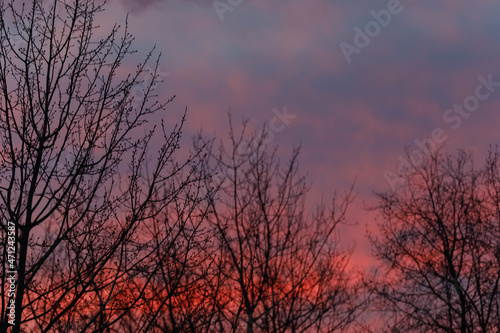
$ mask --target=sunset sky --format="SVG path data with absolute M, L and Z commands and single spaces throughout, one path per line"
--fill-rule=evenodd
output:
M 387 172 L 396 173 L 405 145 L 410 146 L 429 137 L 437 128 L 441 137 L 447 137 L 446 150 L 453 151 L 460 147 L 472 150 L 479 161 L 484 157 L 490 144 L 499 143 L 498 126 L 500 119 L 500 5 L 497 1 L 466 1 L 462 0 L 428 1 L 411 0 L 397 1 L 302 1 L 224 0 L 215 2 L 202 0 L 184 1 L 158 0 L 153 1 L 111 0 L 100 18 L 105 26 L 114 22 L 123 23 L 128 11 L 130 31 L 136 38 L 137 59 L 141 59 L 154 44 L 162 54 L 160 69 L 166 78 L 161 93 L 178 96 L 167 110 L 178 117 L 188 107 L 188 119 L 185 134 L 187 138 L 202 127 L 207 134 L 225 135 L 228 130 L 227 115 L 230 108 L 235 123 L 249 117 L 251 128 L 258 129 L 275 123 L 272 144 L 279 144 L 281 157 L 286 158 L 294 145 L 302 144 L 300 160 L 302 171 L 309 173 L 313 198 L 331 197 L 335 189 L 340 192 L 348 189 L 355 180 L 356 201 L 351 207 L 349 220 L 360 225 L 343 229 L 342 240 L 356 242 L 355 263 L 365 260 L 369 248 L 364 239 L 365 225 L 373 225 L 373 216 L 361 208 L 373 202 L 372 191 L 391 189 L 383 174 Z M 284 124 L 272 119 L 285 112 L 289 115 Z

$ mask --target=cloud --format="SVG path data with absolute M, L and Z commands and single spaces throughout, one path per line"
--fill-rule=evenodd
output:
M 140 1 L 134 0 L 116 0 L 124 6 L 126 10 L 132 14 L 140 13 L 152 7 L 157 7 L 163 4 L 170 4 L 176 6 L 182 6 L 188 4 L 195 4 L 200 7 L 205 7 L 212 6 L 212 2 L 205 0 L 181 0 L 183 1 L 177 0 L 144 0 Z
M 500 51 L 499 22 L 500 8 L 490 1 L 468 2 L 464 0 L 447 0 L 437 3 L 403 1 L 405 8 L 350 64 L 346 63 L 339 47 L 341 41 L 353 41 L 355 26 L 364 27 L 372 18 L 369 11 L 387 8 L 387 1 L 359 2 L 321 0 L 309 3 L 299 0 L 276 2 L 261 0 L 246 0 L 220 22 L 210 0 L 112 0 L 132 14 L 149 10 L 131 23 L 137 42 L 145 47 L 155 43 L 163 54 L 161 69 L 171 73 L 159 95 L 169 96 L 175 92 L 177 98 L 169 108 L 170 112 L 182 112 L 188 105 L 188 122 L 185 128 L 187 137 L 202 126 L 207 133 L 227 134 L 227 113 L 230 106 L 236 123 L 240 118 L 251 118 L 251 127 L 258 129 L 273 116 L 272 109 L 286 106 L 291 114 L 297 114 L 297 120 L 276 136 L 273 143 L 279 144 L 285 155 L 294 144 L 302 143 L 302 164 L 314 185 L 315 199 L 330 193 L 332 188 L 343 189 L 351 186 L 357 176 L 356 190 L 360 192 L 359 201 L 368 200 L 372 189 L 388 189 L 383 172 L 397 170 L 398 158 L 405 146 L 424 139 L 438 126 L 447 130 L 450 148 L 463 147 L 484 151 L 489 143 L 498 143 L 497 127 L 499 122 L 500 94 L 485 101 L 477 112 L 466 120 L 460 130 L 452 131 L 443 120 L 443 113 L 455 103 L 463 101 L 477 85 L 477 76 L 492 73 L 500 79 L 497 57 Z M 353 206 L 353 219 L 360 221 L 360 228 L 348 231 L 357 242 L 361 252 L 369 253 L 363 242 L 364 224 L 373 221 L 357 206 Z M 354 261 L 363 262 L 361 253 Z M 110 16 L 116 16 L 116 12 L 110 11 Z
M 144 0 L 140 1 L 132 0 L 118 0 L 118 2 L 119 2 L 126 7 L 126 9 L 132 13 L 134 13 L 142 11 L 152 6 L 159 4 L 159 3 L 169 1 L 167 0 Z

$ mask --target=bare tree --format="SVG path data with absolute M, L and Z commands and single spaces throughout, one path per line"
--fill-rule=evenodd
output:
M 174 162 L 183 120 L 178 126 L 148 126 L 148 122 L 171 101 L 158 102 L 154 91 L 160 81 L 157 60 L 150 72 L 147 68 L 152 59 L 152 53 L 129 75 L 120 67 L 131 50 L 132 37 L 126 29 L 115 25 L 106 36 L 96 27 L 95 16 L 103 10 L 103 5 L 91 0 L 72 0 L 32 1 L 27 5 L 12 1 L 0 1 L 0 210 L 4 253 L 2 257 L 2 295 L 0 332 L 7 332 L 9 324 L 14 324 L 12 332 L 94 332 L 153 331 L 158 323 L 158 313 L 181 299 L 197 299 L 189 294 L 205 279 L 204 267 L 197 264 L 199 251 L 210 237 L 198 232 L 204 212 L 197 209 L 200 180 L 193 177 L 196 166 L 196 155 L 181 163 Z M 8 293 L 10 270 L 15 271 L 15 298 Z M 15 259 L 6 256 L 12 235 Z M 189 317 L 199 308 L 193 305 L 182 317 Z M 170 322 L 175 331 L 177 319 Z M 11 302 L 15 302 L 15 310 L 9 309 Z
M 471 154 L 461 151 L 455 156 L 437 150 L 429 155 L 422 155 L 419 164 L 412 163 L 404 175 L 405 182 L 396 190 L 377 194 L 378 202 L 373 208 L 379 212 L 378 231 L 370 235 L 374 253 L 381 262 L 383 269 L 378 281 L 369 285 L 377 296 L 375 304 L 376 310 L 391 316 L 390 329 L 394 332 L 498 332 L 500 325 L 500 191 L 499 154 L 492 151 L 483 168 L 478 169 L 474 166 Z
M 214 249 L 216 266 L 220 268 L 214 295 L 216 310 L 210 332 L 329 332 L 345 330 L 352 324 L 360 308 L 359 295 L 355 285 L 353 275 L 348 267 L 350 252 L 340 247 L 335 231 L 339 224 L 344 223 L 346 210 L 353 196 L 350 191 L 341 200 L 334 199 L 330 208 L 321 203 L 314 214 L 309 215 L 305 209 L 305 201 L 308 188 L 305 178 L 298 171 L 298 148 L 293 151 L 288 164 L 282 166 L 276 155 L 276 150 L 266 149 L 264 132 L 251 134 L 244 128 L 239 134 L 235 133 L 230 120 L 231 129 L 228 148 L 223 143 L 217 148 L 214 139 L 207 140 L 200 134 L 195 141 L 196 149 L 205 144 L 208 148 L 208 157 L 204 164 L 205 174 L 214 175 L 207 182 L 207 187 L 215 191 L 209 192 L 210 206 L 207 226 L 213 228 L 218 240 Z

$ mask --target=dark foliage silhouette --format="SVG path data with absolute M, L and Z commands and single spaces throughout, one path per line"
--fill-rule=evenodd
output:
M 14 332 L 122 332 L 126 318 L 135 317 L 134 332 L 155 323 L 156 315 L 180 288 L 184 291 L 201 276 L 187 278 L 185 273 L 193 264 L 191 251 L 204 239 L 194 237 L 198 217 L 192 207 L 196 205 L 196 179 L 191 177 L 196 162 L 192 159 L 179 163 L 172 161 L 178 146 L 182 122 L 169 131 L 163 123 L 158 127 L 146 126 L 167 103 L 158 102 L 153 93 L 159 81 L 156 65 L 151 73 L 146 66 L 153 60 L 151 54 L 128 75 L 121 66 L 131 50 L 132 37 L 126 29 L 116 26 L 104 37 L 96 25 L 95 16 L 104 9 L 101 5 L 89 0 L 69 1 L 33 1 L 26 5 L 15 1 L 1 1 L 0 6 L 0 208 L 4 238 L 8 221 L 16 226 L 17 267 Z M 7 332 L 6 289 L 2 289 L 2 315 L 0 331 Z M 2 288 L 5 288 L 7 260 L 3 256 Z M 157 291 L 158 283 L 169 282 L 169 290 Z M 163 272 L 173 258 L 172 275 Z M 179 238 L 193 240 L 188 244 L 179 245 Z M 161 303 L 153 302 L 161 295 Z
M 195 141 L 197 150 L 205 145 L 208 149 L 208 157 L 204 162 L 205 174 L 217 176 L 207 180 L 207 187 L 216 190 L 209 203 L 208 224 L 217 236 L 215 261 L 219 269 L 216 296 L 216 307 L 211 332 L 326 332 L 343 331 L 352 325 L 361 307 L 359 290 L 353 274 L 348 267 L 350 252 L 340 248 L 335 232 L 339 224 L 344 223 L 346 210 L 352 199 L 351 191 L 341 198 L 335 198 L 330 206 L 320 204 L 314 214 L 309 215 L 305 209 L 305 201 L 308 190 L 305 178 L 300 175 L 298 168 L 298 149 L 294 150 L 287 164 L 280 163 L 275 150 L 265 146 L 265 132 L 249 133 L 245 122 L 241 133 L 235 132 L 230 120 L 229 144 L 217 146 L 215 139 L 205 140 L 200 136 Z
M 377 283 L 367 283 L 376 296 L 374 303 L 376 309 L 390 318 L 390 328 L 392 332 L 498 332 L 500 325 L 500 191 L 499 154 L 492 151 L 483 167 L 478 169 L 474 164 L 471 154 L 461 151 L 455 156 L 437 150 L 405 173 L 405 182 L 397 190 L 377 194 L 378 202 L 373 208 L 379 212 L 378 233 L 371 234 L 374 253 L 384 266 Z
M 115 25 L 106 35 L 96 24 L 96 18 L 104 9 L 102 1 L 82 0 L 32 1 L 26 5 L 12 0 L 0 2 L 0 207 L 2 256 L 0 276 L 2 294 L 0 332 L 241 332 L 331 332 L 349 329 L 363 308 L 356 276 L 348 267 L 350 251 L 340 247 L 336 232 L 352 199 L 351 191 L 334 199 L 331 205 L 321 203 L 313 214 L 306 213 L 305 203 L 308 186 L 298 170 L 298 149 L 293 151 L 287 165 L 280 164 L 275 151 L 265 145 L 263 135 L 230 132 L 228 149 L 215 147 L 213 139 L 195 138 L 195 151 L 183 160 L 178 156 L 183 118 L 173 125 L 164 121 L 166 107 L 172 98 L 161 101 L 156 92 L 161 79 L 152 51 L 131 73 L 127 62 L 132 52 L 133 38 L 126 28 Z M 9 317 L 8 279 L 11 261 L 16 270 L 14 320 Z M 15 234 L 15 263 L 7 255 L 11 230 Z

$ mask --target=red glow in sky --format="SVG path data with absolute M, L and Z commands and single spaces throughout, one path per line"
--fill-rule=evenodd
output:
M 356 243 L 355 262 L 368 262 L 368 246 L 364 237 L 365 229 L 373 224 L 373 215 L 362 208 L 373 200 L 372 191 L 390 189 L 385 174 L 398 172 L 405 146 L 415 147 L 438 131 L 446 139 L 446 150 L 464 148 L 474 150 L 477 158 L 483 158 L 490 144 L 497 144 L 500 99 L 498 54 L 500 50 L 500 5 L 490 1 L 362 1 L 300 1 L 272 2 L 260 0 L 184 1 L 161 0 L 141 2 L 114 0 L 101 18 L 104 22 L 123 21 L 128 10 L 130 30 L 136 37 L 136 47 L 143 56 L 154 44 L 162 56 L 159 68 L 167 74 L 163 87 L 165 96 L 177 95 L 169 110 L 177 115 L 188 107 L 187 138 L 202 127 L 205 132 L 222 136 L 228 132 L 227 114 L 230 109 L 235 122 L 248 117 L 253 129 L 275 126 L 270 144 L 278 144 L 284 159 L 294 146 L 301 144 L 301 168 L 310 175 L 313 202 L 323 195 L 330 197 L 335 189 L 342 192 L 354 183 L 358 196 L 350 211 L 350 221 L 359 225 L 343 229 L 346 245 Z M 481 80 L 490 80 L 489 88 L 483 85 L 480 104 L 463 113 L 458 113 L 457 105 L 472 103 Z M 285 123 L 276 121 L 274 111 L 285 109 L 293 116 Z M 348 60 L 342 45 L 351 47 Z

